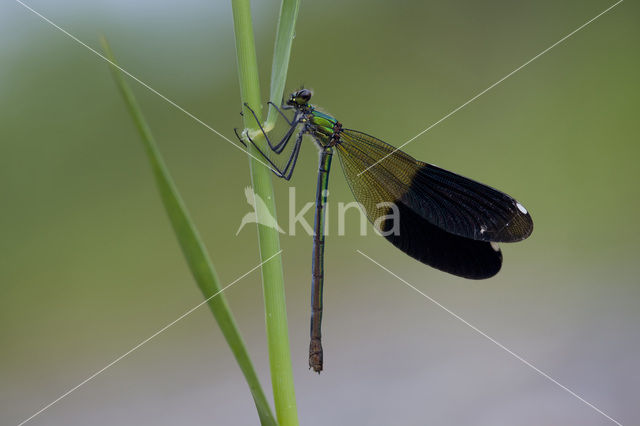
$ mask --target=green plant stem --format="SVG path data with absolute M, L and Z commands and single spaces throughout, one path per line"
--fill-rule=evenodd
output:
M 264 265 L 262 271 L 266 326 L 271 376 L 276 414 L 280 426 L 298 426 L 298 420 L 290 352 L 282 263 L 280 255 L 273 260 Z M 247 103 L 261 119 L 261 105 L 257 63 L 252 22 L 249 0 L 232 0 L 239 78 L 242 101 Z M 265 202 L 267 211 L 256 210 L 258 222 L 269 223 L 260 218 L 276 217 L 271 171 L 253 157 L 260 157 L 259 153 L 252 145 L 248 144 L 250 171 L 254 193 Z M 278 230 L 258 224 L 258 238 L 261 259 L 266 259 L 280 251 Z M 258 123 L 245 109 L 244 122 L 246 128 L 255 131 Z M 264 138 L 258 135 L 254 140 L 258 144 L 265 143 Z
M 197 230 L 163 160 L 151 131 L 145 120 L 134 96 L 119 69 L 115 64 L 115 59 L 107 41 L 103 38 L 101 42 L 107 57 L 111 62 L 111 70 L 142 140 L 152 169 L 161 198 L 188 265 L 204 297 L 209 299 L 208 304 L 248 384 L 256 406 L 262 426 L 277 426 L 277 424 L 249 356 L 224 294 L 220 294 L 221 289 L 217 275 Z

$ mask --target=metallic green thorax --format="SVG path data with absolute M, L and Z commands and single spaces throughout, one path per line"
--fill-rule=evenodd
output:
M 313 107 L 309 106 L 308 118 L 312 127 L 313 132 L 311 133 L 316 139 L 319 142 L 324 146 L 331 146 L 337 132 L 339 132 L 341 127 L 338 121 L 332 117 L 316 110 Z

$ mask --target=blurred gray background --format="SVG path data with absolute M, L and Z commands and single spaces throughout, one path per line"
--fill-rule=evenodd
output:
M 355 252 L 360 249 L 623 424 L 640 424 L 638 239 L 640 235 L 638 112 L 640 104 L 639 5 L 626 1 L 404 148 L 409 154 L 495 186 L 518 198 L 531 211 L 536 227 L 531 239 L 516 245 L 503 245 L 504 270 L 492 280 L 471 282 L 438 272 L 410 259 L 373 232 L 361 238 L 356 213 L 349 216 L 347 236 L 327 238 L 324 338 L 326 371 L 319 376 L 307 370 L 311 239 L 304 232 L 282 238 L 292 354 L 301 425 L 607 425 L 611 422 Z M 12 0 L 0 5 L 0 129 L 0 424 L 14 426 L 202 300 L 183 259 L 161 205 L 140 143 L 104 62 Z M 450 2 L 333 1 L 303 1 L 292 54 L 287 90 L 305 85 L 315 90 L 314 101 L 345 123 L 398 146 L 614 3 L 605 1 L 525 2 L 455 0 Z M 230 3 L 223 1 L 31 1 L 31 6 L 96 49 L 101 34 L 109 40 L 122 66 L 227 136 L 241 123 Z M 259 423 L 247 386 L 209 311 L 202 308 L 31 421 L 31 425 L 253 425 Z M 248 209 L 243 190 L 249 183 L 247 156 L 154 95 L 132 82 L 166 160 L 201 232 L 224 285 L 259 263 L 254 226 L 234 235 Z M 255 272 L 226 292 L 266 390 L 270 394 L 260 277 Z M 275 183 L 281 225 L 288 222 L 288 187 L 296 186 L 299 205 L 314 198 L 317 157 L 310 141 L 305 143 L 293 181 Z M 267 94 L 278 1 L 253 2 L 263 94 Z M 338 201 L 353 201 L 339 166 L 332 175 L 329 213 L 336 217 Z

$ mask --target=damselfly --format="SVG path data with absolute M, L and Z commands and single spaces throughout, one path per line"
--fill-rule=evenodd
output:
M 367 217 L 392 244 L 410 256 L 439 270 L 469 279 L 482 279 L 494 276 L 501 269 L 502 255 L 497 243 L 519 241 L 528 237 L 533 229 L 533 221 L 524 206 L 508 195 L 490 187 L 440 168 L 417 160 L 377 138 L 355 130 L 343 128 L 342 124 L 332 116 L 319 111 L 310 102 L 312 92 L 305 88 L 292 93 L 282 109 L 295 110 L 291 121 L 276 105 L 271 104 L 288 123 L 289 128 L 282 140 L 273 144 L 261 126 L 271 154 L 282 154 L 295 133 L 295 142 L 283 167 L 279 167 L 274 159 L 245 133 L 245 136 L 271 165 L 276 176 L 289 180 L 295 168 L 304 135 L 310 134 L 320 151 L 317 185 L 312 268 L 311 337 L 309 352 L 309 366 L 319 373 L 323 367 L 323 352 L 321 342 L 322 299 L 324 271 L 325 220 L 324 211 L 327 200 L 328 180 L 333 152 L 337 152 L 348 184 Z M 254 111 L 246 104 L 247 108 L 261 125 Z M 236 131 L 236 135 L 246 147 L 244 140 Z

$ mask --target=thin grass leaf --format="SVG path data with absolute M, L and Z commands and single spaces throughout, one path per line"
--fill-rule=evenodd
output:
M 107 42 L 103 37 L 101 41 L 104 50 L 111 63 L 111 69 L 115 80 L 139 133 L 152 168 L 153 174 L 163 203 L 188 265 L 204 297 L 208 298 L 221 291 L 217 275 L 197 230 L 189 215 L 186 207 L 172 179 L 134 96 L 119 69 L 115 65 L 115 59 Z M 248 384 L 256 406 L 262 426 L 278 426 L 261 386 L 237 326 L 224 295 L 221 294 L 210 299 L 208 304 Z
M 299 8 L 300 0 L 282 0 L 276 35 L 271 75 L 270 92 L 270 101 L 276 105 L 281 105 L 283 97 L 292 45 L 295 34 L 295 29 Z M 274 127 L 279 115 L 272 106 L 268 111 L 268 115 L 263 127 L 268 131 Z

